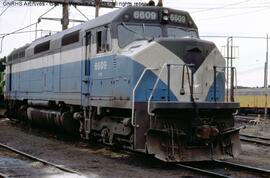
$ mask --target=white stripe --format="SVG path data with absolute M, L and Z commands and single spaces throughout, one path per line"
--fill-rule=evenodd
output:
M 83 53 L 83 47 L 79 47 L 79 48 L 72 49 L 67 51 L 62 51 L 64 52 L 49 55 L 32 59 L 32 60 L 25 61 L 20 63 L 12 64 L 12 73 L 14 73 L 26 71 L 35 69 L 39 69 L 45 67 L 50 67 L 62 64 L 61 65 L 69 63 L 78 62 L 84 60 Z M 10 71 L 6 69 L 6 73 L 10 73 Z
M 178 64 L 183 65 L 184 61 L 182 60 L 172 52 L 168 49 L 162 45 L 156 42 L 152 42 L 149 46 L 145 47 L 144 45 L 143 49 L 136 53 L 133 57 L 135 60 L 141 64 L 146 67 L 157 68 L 161 68 L 165 63 L 170 64 Z M 172 68 L 171 66 L 171 71 L 170 80 L 171 84 L 170 88 L 173 93 L 177 98 L 180 101 L 189 101 L 190 99 L 190 95 L 189 97 L 190 90 L 187 84 L 188 84 L 187 73 L 185 73 L 184 83 L 185 83 L 184 89 L 186 93 L 185 95 L 181 95 L 178 93 L 180 93 L 182 74 L 183 66 L 173 66 Z M 167 70 L 163 70 L 160 80 L 167 85 Z M 157 76 L 159 76 L 160 71 L 162 70 L 154 70 L 156 71 L 151 71 Z

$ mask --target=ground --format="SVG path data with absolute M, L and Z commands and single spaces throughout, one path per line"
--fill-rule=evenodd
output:
M 270 151 L 269 146 L 265 146 L 253 144 L 249 143 L 241 142 L 242 151 L 240 155 L 235 159 L 234 158 L 233 162 L 249 164 L 250 165 L 261 167 L 261 168 L 270 169 L 269 158 L 270 160 Z M 254 115 L 254 116 L 245 117 L 239 116 L 236 118 L 236 125 L 239 126 L 246 126 L 246 128 L 240 130 L 240 134 L 245 134 L 270 138 L 270 120 L 269 118 L 265 119 L 260 116 L 258 116 Z M 243 121 L 239 121 L 237 118 L 239 118 Z M 254 120 L 260 122 L 253 122 Z
M 26 126 L 12 122 L 6 119 L 2 119 L 0 122 L 0 142 L 6 144 L 33 155 L 51 162 L 70 168 L 82 173 L 88 177 L 150 177 L 192 177 L 193 173 L 183 170 L 169 164 L 163 163 L 153 158 L 141 154 L 131 153 L 124 151 L 115 151 L 110 148 L 99 146 L 101 145 L 89 144 L 86 142 L 56 134 L 49 134 L 45 131 L 41 131 L 37 129 L 30 129 Z

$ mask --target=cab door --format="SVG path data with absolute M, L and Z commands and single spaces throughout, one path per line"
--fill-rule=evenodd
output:
M 90 65 L 91 47 L 91 32 L 89 31 L 90 32 L 86 32 L 84 40 L 84 54 L 85 58 L 83 61 L 83 65 L 82 63 L 83 68 L 82 81 L 82 103 L 80 103 L 84 106 L 88 106 L 89 105 L 90 93 Z

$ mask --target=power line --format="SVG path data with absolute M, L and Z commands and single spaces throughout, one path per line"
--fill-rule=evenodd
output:
M 89 21 L 90 19 L 77 8 L 78 7 L 74 5 L 75 9 L 84 17 Z
M 98 15 L 99 7 L 104 7 L 111 8 L 115 7 L 115 4 L 117 4 L 113 1 L 109 2 L 111 1 L 93 0 L 78 0 L 74 1 L 70 0 L 19 0 L 21 1 L 38 2 L 46 2 L 58 4 L 62 4 L 63 9 L 62 12 L 62 22 L 61 20 L 62 26 L 62 30 L 64 30 L 68 28 L 69 20 L 69 5 L 76 5 L 91 6 L 95 6 L 96 8 L 96 18 Z
M 228 4 L 229 3 L 225 3 L 227 2 L 223 0 L 222 1 L 212 0 L 204 1 L 200 0 L 196 1 L 189 0 L 183 1 L 185 0 L 181 0 L 181 4 L 197 5 L 210 6 L 208 5 L 221 6 L 227 6 Z M 269 0 L 263 0 L 265 1 L 259 0 L 253 0 L 249 3 L 261 4 L 265 4 L 269 3 Z M 171 3 L 175 4 L 176 3 L 180 1 L 178 0 L 169 0 L 165 1 L 166 4 Z M 240 3 L 242 2 L 240 1 L 241 2 L 237 1 L 239 2 L 234 2 L 236 0 L 229 0 L 231 1 L 235 3 Z M 231 4 L 233 4 L 232 2 Z
M 30 27 L 36 24 L 37 23 L 33 23 L 24 27 L 14 31 L 10 33 L 8 33 L 8 35 L 13 34 L 20 31 Z
M 6 36 L 12 34 L 19 34 L 28 33 L 32 33 L 37 31 L 38 32 L 54 32 L 55 33 L 60 31 L 45 30 L 41 29 L 38 30 L 33 30 L 27 31 L 23 31 L 12 33 L 4 33 L 0 34 L 0 38 L 3 38 L 1 37 Z
M 1 12 L 0 17 L 12 6 L 10 5 L 8 6 Z
M 38 17 L 40 18 L 47 14 L 48 13 L 52 10 L 58 5 L 56 3 L 54 6 L 41 15 Z
M 235 16 L 244 15 L 252 13 L 256 13 L 266 10 L 268 10 L 270 8 L 268 5 L 268 7 L 260 9 L 261 10 L 257 10 L 259 9 L 251 11 L 241 13 L 237 13 L 228 15 L 215 17 L 207 18 L 197 19 L 197 21 L 210 20 L 225 18 Z
M 262 66 L 255 66 L 257 67 L 253 67 L 248 69 L 243 70 L 239 70 L 238 73 L 239 75 L 251 72 L 257 71 L 262 69 L 264 67 Z
M 229 37 L 243 39 L 261 39 L 265 40 L 266 38 L 267 37 L 259 36 L 237 36 L 227 35 L 229 36 L 223 35 L 200 35 L 200 37 L 206 38 L 204 37 L 209 38 L 227 38 Z M 269 37 L 268 39 L 270 39 Z
M 221 10 L 237 10 L 241 9 L 239 10 L 244 9 L 254 9 L 261 8 L 270 7 L 270 4 L 267 4 L 267 7 L 266 5 L 262 6 L 264 5 L 250 6 L 244 6 L 234 7 L 224 8 Z M 209 8 L 202 7 L 186 6 L 187 7 L 183 6 L 174 6 L 174 8 L 190 9 L 193 10 L 205 10 Z M 193 13 L 192 11 L 191 13 Z
M 37 22 L 35 23 L 33 23 L 29 25 L 14 31 L 6 35 L 2 36 L 1 37 L 1 42 L 0 45 L 1 43 L 0 48 L 0 53 L 2 53 L 3 43 L 4 38 L 9 35 L 13 34 L 25 29 L 37 24 Z
M 213 2 L 209 3 L 205 2 L 201 3 L 201 1 L 195 2 L 189 2 L 191 1 L 185 2 L 181 1 L 181 6 L 177 5 L 179 2 L 179 0 L 169 0 L 171 1 L 166 1 L 166 6 L 171 6 L 175 8 L 184 9 L 191 9 L 203 11 L 210 10 L 220 9 L 224 10 L 233 9 L 244 9 L 265 7 L 270 5 L 270 2 L 268 1 L 264 2 L 260 0 L 258 2 L 255 0 L 248 2 L 250 3 L 244 4 L 246 1 L 238 2 L 232 4 L 224 3 L 217 3 Z M 237 5 L 242 4 L 244 5 L 239 6 Z M 194 13 L 196 12 L 198 11 L 194 11 Z
M 238 3 L 227 4 L 223 6 L 216 7 L 210 8 L 203 10 L 193 12 L 193 13 L 197 13 L 202 12 L 214 10 L 221 9 L 231 6 L 233 6 L 248 2 L 249 1 L 251 0 L 244 0 L 246 1 L 236 2 Z

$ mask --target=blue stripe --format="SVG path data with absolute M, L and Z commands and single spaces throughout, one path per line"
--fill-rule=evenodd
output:
M 222 72 L 218 73 L 217 77 L 216 78 L 216 101 L 224 101 L 225 97 L 225 76 L 223 72 L 221 73 Z M 214 96 L 214 91 L 215 85 L 214 87 L 214 82 L 213 82 L 208 92 L 206 99 L 206 101 L 212 102 L 215 101 Z
M 12 76 L 12 95 L 13 99 L 18 99 L 22 98 L 29 99 L 54 99 L 64 101 L 70 100 L 71 98 L 78 103 L 87 103 L 85 101 L 86 95 L 82 95 L 83 92 L 89 90 L 90 94 L 89 96 L 93 99 L 97 99 L 105 103 L 110 99 L 113 100 L 127 100 L 131 101 L 132 97 L 132 91 L 140 76 L 145 68 L 143 65 L 125 56 L 120 56 L 112 55 L 110 56 L 106 56 L 93 59 L 89 62 L 82 61 L 60 65 L 59 65 L 15 73 Z M 140 102 L 146 102 L 148 99 L 157 77 L 152 71 L 148 71 L 137 88 L 135 101 Z M 159 82 L 153 96 L 153 100 L 164 101 L 168 100 L 168 90 L 167 86 L 164 82 L 160 81 Z M 169 90 L 170 100 L 173 101 L 177 101 L 177 99 L 173 92 Z M 99 68 L 95 66 L 99 61 L 101 65 L 103 61 L 106 62 L 106 68 Z M 89 89 L 83 87 L 88 82 L 82 82 L 82 80 L 86 80 L 89 79 Z

